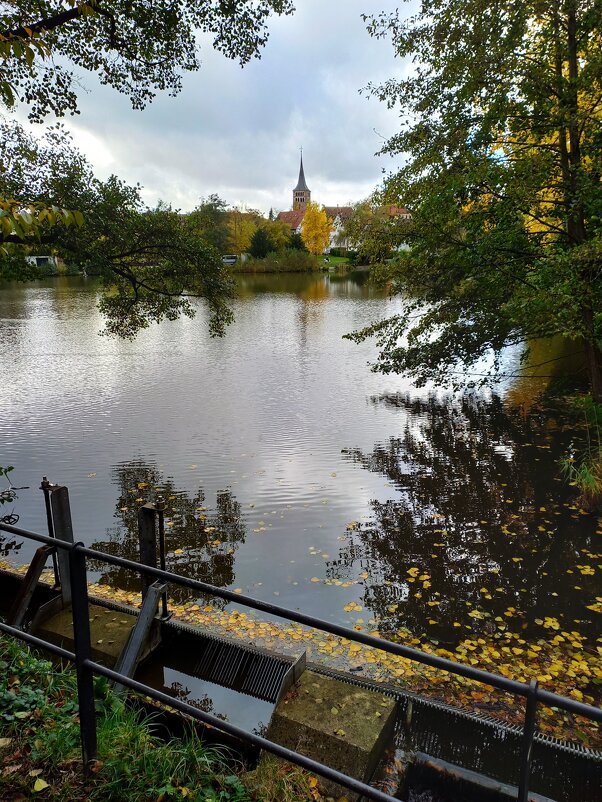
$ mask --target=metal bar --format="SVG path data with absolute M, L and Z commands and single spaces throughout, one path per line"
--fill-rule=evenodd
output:
M 159 558 L 161 570 L 166 571 L 166 554 L 165 531 L 165 518 L 164 514 L 165 506 L 165 501 L 162 495 L 156 497 L 155 508 L 157 512 L 159 539 Z M 168 612 L 167 593 L 166 588 L 161 597 L 161 618 L 166 621 L 171 617 Z
M 116 682 L 121 682 L 132 690 L 161 702 L 219 730 L 271 753 L 283 759 L 324 777 L 376 802 L 398 802 L 394 797 L 312 759 L 255 734 L 245 730 L 169 695 L 130 678 L 126 678 L 114 671 L 91 660 L 85 660 L 86 666 L 96 673 L 100 674 Z
M 52 513 L 54 537 L 52 539 L 58 546 L 59 540 L 73 545 L 74 540 L 68 489 L 64 487 L 56 487 L 50 488 L 50 500 Z M 70 565 L 68 553 L 59 548 L 57 555 L 58 559 L 59 579 L 64 606 L 68 606 L 71 602 Z
M 32 635 L 22 630 L 6 624 L 0 621 L 0 631 L 15 638 L 23 641 L 34 647 L 47 651 L 71 662 L 75 662 L 75 653 L 65 649 L 57 645 Z
M 37 549 L 27 571 L 20 589 L 12 604 L 7 616 L 7 622 L 16 627 L 21 627 L 33 596 L 37 587 L 41 574 L 44 569 L 49 554 L 55 555 L 55 548 L 45 545 Z
M 131 689 L 181 711 L 195 719 L 252 744 L 348 788 L 376 802 L 397 802 L 394 798 L 364 783 L 302 755 L 240 728 L 153 688 L 126 677 L 87 658 L 83 663 L 83 668 L 92 674 L 96 673 L 106 677 L 116 683 L 124 684 Z M 72 661 L 76 661 L 76 654 L 0 622 L 0 631 L 39 648 L 44 649 Z
M 157 568 L 157 543 L 156 520 L 155 505 L 148 503 L 139 508 L 138 515 L 139 548 L 140 562 L 146 566 L 153 568 Z M 148 576 L 143 573 L 143 583 L 142 598 L 145 599 L 149 589 L 153 582 L 152 577 Z
M 50 537 L 55 537 L 50 501 L 50 489 L 52 486 L 47 477 L 43 475 L 40 488 L 43 492 L 45 505 L 48 533 Z M 55 588 L 58 588 L 60 581 L 57 556 L 56 551 L 53 551 L 52 556 L 53 567 L 55 582 Z
M 130 633 L 127 641 L 116 665 L 116 671 L 127 676 L 133 676 L 145 643 L 157 611 L 160 596 L 165 586 L 155 581 L 149 588 L 136 622 Z M 118 689 L 121 690 L 123 686 Z
M 519 786 L 517 800 L 519 802 L 528 802 L 530 772 L 531 768 L 531 756 L 536 723 L 538 681 L 532 679 L 529 685 L 529 694 L 526 701 L 525 717 L 523 729 Z
M 75 658 L 80 726 L 80 734 L 84 772 L 88 773 L 97 753 L 97 738 L 94 693 L 93 670 L 89 664 L 91 656 L 89 609 L 85 553 L 78 548 L 84 544 L 78 544 L 69 552 L 70 578 L 72 597 L 73 629 L 75 649 Z
M 525 698 L 529 695 L 529 685 L 435 655 L 425 653 L 411 647 L 395 643 L 340 626 L 318 618 L 216 587 L 202 581 L 179 576 L 171 572 L 149 567 L 136 562 L 84 547 L 80 549 L 83 554 L 98 561 L 124 568 L 213 596 L 282 618 L 309 626 L 393 654 L 492 686 Z M 602 709 L 537 688 L 537 699 L 548 706 L 562 709 L 602 723 Z M 0 523 L 1 530 L 42 543 L 46 543 L 68 551 L 74 548 L 72 543 L 59 541 L 9 524 Z

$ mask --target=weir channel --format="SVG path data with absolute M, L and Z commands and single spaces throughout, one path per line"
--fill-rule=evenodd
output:
M 492 717 L 481 716 L 409 693 L 398 687 L 364 680 L 356 674 L 325 669 L 324 665 L 297 663 L 298 673 L 284 689 L 283 681 L 296 659 L 207 634 L 199 628 L 173 620 L 153 620 L 152 647 L 147 643 L 134 678 L 259 735 L 268 733 L 277 707 L 304 669 L 316 686 L 326 678 L 349 688 L 350 696 L 366 690 L 377 706 L 383 698 L 395 703 L 391 734 L 384 725 L 370 733 L 374 754 L 366 763 L 365 780 L 378 775 L 384 760 L 392 767 L 396 756 L 405 766 L 396 788 L 399 799 L 417 799 L 423 791 L 433 794 L 430 798 L 447 802 L 463 799 L 481 802 L 516 799 L 522 728 L 509 726 Z M 551 799 L 560 802 L 600 802 L 602 785 L 602 754 L 538 734 L 534 740 L 529 799 L 536 800 Z M 24 626 L 33 625 L 41 636 L 68 647 L 71 636 L 64 627 L 64 613 L 54 634 L 50 623 L 35 625 L 36 612 L 60 598 L 49 583 L 37 582 Z M 125 605 L 91 598 L 91 617 L 131 630 L 141 611 Z M 321 705 L 322 732 L 315 733 L 315 744 L 285 743 L 327 763 L 322 744 L 337 726 L 327 706 Z M 0 571 L 0 614 L 5 618 L 23 586 L 24 575 L 10 571 Z M 117 642 L 116 636 L 95 644 L 96 658 L 110 666 L 117 658 L 110 640 Z M 350 751 L 343 742 L 340 754 Z

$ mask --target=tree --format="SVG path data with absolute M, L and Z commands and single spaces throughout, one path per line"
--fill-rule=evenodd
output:
M 230 241 L 230 233 L 228 225 L 228 215 L 226 202 L 216 194 L 212 194 L 207 198 L 202 200 L 192 213 L 188 217 L 191 228 L 203 241 L 211 245 L 220 255 L 228 252 Z
M 309 252 L 315 255 L 319 255 L 323 253 L 329 245 L 333 221 L 329 220 L 324 209 L 314 202 L 309 202 L 303 219 L 301 236 L 306 247 Z
M 289 0 L 248 0 L 208 3 L 203 0 L 165 0 L 149 3 L 144 0 L 38 0 L 6 0 L 0 14 L 0 106 L 13 107 L 18 98 L 29 107 L 29 119 L 40 122 L 49 112 L 58 117 L 77 112 L 76 72 L 84 68 L 96 74 L 100 80 L 128 96 L 134 108 L 143 109 L 157 91 L 168 89 L 172 95 L 180 92 L 182 72 L 196 70 L 200 67 L 198 32 L 213 35 L 213 47 L 244 64 L 259 54 L 267 39 L 267 18 L 272 14 L 290 14 L 294 10 Z M 106 297 L 105 311 L 122 316 L 115 329 L 130 336 L 145 324 L 145 314 L 155 320 L 193 311 L 189 301 L 175 293 L 207 291 L 213 311 L 214 331 L 219 331 L 224 318 L 227 293 L 219 300 L 217 293 L 226 290 L 214 253 L 200 248 L 195 256 L 191 241 L 183 242 L 185 227 L 176 226 L 176 215 L 166 208 L 142 211 L 139 197 L 128 207 L 113 208 L 114 213 L 125 213 L 124 231 L 135 217 L 142 227 L 156 221 L 165 237 L 172 226 L 175 240 L 148 246 L 144 260 L 146 274 L 141 284 L 136 277 L 131 254 L 129 268 L 122 273 L 116 296 Z M 30 201 L 36 191 L 21 184 L 22 195 L 0 194 L 0 241 L 16 245 L 40 243 L 61 235 L 66 227 L 82 224 L 81 207 L 66 208 Z M 4 274 L 19 262 L 18 254 L 3 247 Z M 6 172 L 4 153 L 7 142 L 1 141 L 0 173 Z M 179 265 L 175 254 L 184 248 L 188 255 Z M 115 299 L 125 293 L 123 306 L 118 311 Z M 92 228 L 101 229 L 104 221 L 94 221 Z M 182 274 L 189 266 L 192 272 L 185 278 Z M 28 164 L 28 154 L 23 152 L 23 163 Z M 113 262 L 112 275 L 119 275 Z M 214 275 L 209 275 L 212 262 Z M 195 269 L 194 259 L 200 259 Z M 148 274 L 152 264 L 152 279 Z
M 273 250 L 280 251 L 290 247 L 290 238 L 291 238 L 289 225 L 282 220 L 269 219 L 263 223 L 263 225 L 268 233 L 273 245 Z
M 181 73 L 198 70 L 200 65 L 198 32 L 213 36 L 213 47 L 243 65 L 258 55 L 268 39 L 267 20 L 271 14 L 291 14 L 293 10 L 290 0 L 238 0 L 234 2 L 206 2 L 202 0 L 160 0 L 150 3 L 139 0 L 67 0 L 6 0 L 0 15 L 0 56 L 3 60 L 0 75 L 0 96 L 6 105 L 13 105 L 18 97 L 28 103 L 30 118 L 40 122 L 50 111 L 58 116 L 77 112 L 77 71 L 88 70 L 98 75 L 100 81 L 127 95 L 135 108 L 143 108 L 161 89 L 177 95 L 181 88 Z
M 301 234 L 295 232 L 290 234 L 289 243 L 289 248 L 293 250 L 307 251 L 306 247 Z
M 251 256 L 257 259 L 263 259 L 271 252 L 275 250 L 274 244 L 266 227 L 263 226 L 256 229 L 251 239 L 249 252 Z
M 408 220 L 395 213 L 395 209 L 388 205 L 383 205 L 374 197 L 354 205 L 352 215 L 345 220 L 343 225 L 342 238 L 348 241 L 352 249 L 357 251 L 360 261 L 370 265 L 384 262 L 406 241 L 410 224 Z
M 411 252 L 393 276 L 397 290 L 414 299 L 396 318 L 376 324 L 357 336 L 378 335 L 382 351 L 376 368 L 384 372 L 403 371 L 419 380 L 453 381 L 459 364 L 469 367 L 488 353 L 499 355 L 504 346 L 562 333 L 587 353 L 589 385 L 595 398 L 602 402 L 602 186 L 602 136 L 600 132 L 602 92 L 601 8 L 595 0 L 526 0 L 520 4 L 512 0 L 424 0 L 417 14 L 403 21 L 398 12 L 369 19 L 369 32 L 374 36 L 391 36 L 397 56 L 412 56 L 417 67 L 408 77 L 370 89 L 391 106 L 399 106 L 405 125 L 384 147 L 389 154 L 406 154 L 406 165 L 384 183 L 383 201 L 406 204 L 412 209 Z M 494 360 L 491 376 L 499 374 L 499 359 Z
M 113 175 L 105 182 L 95 178 L 87 161 L 72 145 L 61 127 L 52 129 L 40 140 L 29 135 L 15 122 L 5 124 L 1 135 L 13 145 L 4 151 L 4 172 L 0 173 L 0 196 L 12 195 L 24 207 L 37 203 L 52 210 L 54 204 L 81 209 L 85 222 L 79 227 L 58 223 L 36 239 L 68 261 L 102 277 L 105 287 L 98 306 L 107 317 L 106 332 L 130 338 L 154 321 L 176 318 L 180 314 L 194 316 L 193 296 L 204 296 L 210 310 L 210 328 L 213 334 L 221 334 L 232 318 L 227 302 L 233 293 L 232 281 L 223 267 L 219 253 L 197 236 L 194 226 L 187 218 L 165 205 L 150 209 L 141 202 L 139 187 L 129 187 Z M 11 250 L 16 247 L 12 240 L 5 246 Z M 31 238 L 22 242 L 36 242 Z
M 258 222 L 257 223 L 258 215 L 254 212 L 250 212 L 237 207 L 235 207 L 229 211 L 228 216 L 229 242 L 233 252 L 239 256 L 250 251 L 252 237 L 257 228 Z

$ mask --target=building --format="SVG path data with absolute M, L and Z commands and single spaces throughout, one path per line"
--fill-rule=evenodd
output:
M 293 190 L 293 210 L 298 211 L 306 209 L 311 200 L 311 192 L 307 186 L 304 173 L 302 154 L 301 155 L 299 176 L 297 184 Z
M 292 191 L 293 195 L 292 210 L 279 212 L 276 219 L 286 223 L 290 228 L 291 234 L 300 234 L 307 206 L 311 201 L 311 192 L 306 182 L 302 155 L 301 154 L 299 174 L 297 184 Z M 348 248 L 349 244 L 343 233 L 345 221 L 353 214 L 353 206 L 324 206 L 327 215 L 332 221 L 332 228 L 329 246 L 325 252 L 329 252 L 333 247 Z M 402 217 L 410 220 L 411 214 L 406 208 L 392 205 L 387 207 L 390 217 Z

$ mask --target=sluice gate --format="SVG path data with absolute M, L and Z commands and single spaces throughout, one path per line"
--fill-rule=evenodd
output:
M 109 637 L 92 637 L 93 658 L 101 664 L 117 668 L 122 676 L 131 677 L 172 697 L 238 725 L 251 732 L 270 732 L 270 724 L 298 694 L 296 682 L 309 670 L 309 687 L 320 684 L 320 676 L 333 682 L 326 692 L 345 696 L 344 687 L 350 687 L 349 698 L 361 696 L 357 689 L 364 689 L 372 700 L 387 699 L 394 701 L 395 719 L 390 738 L 384 723 L 367 734 L 365 782 L 371 779 L 385 746 L 405 760 L 407 769 L 399 787 L 397 799 L 410 799 L 426 787 L 437 788 L 441 799 L 454 800 L 554 800 L 561 802 L 599 802 L 602 798 L 602 753 L 533 732 L 527 743 L 525 729 L 416 695 L 396 686 L 364 680 L 360 676 L 305 662 L 305 653 L 294 658 L 218 636 L 171 618 L 167 607 L 167 587 L 170 580 L 255 608 L 311 625 L 307 616 L 233 594 L 231 592 L 166 573 L 161 503 L 144 505 L 139 512 L 141 564 L 98 553 L 98 557 L 141 572 L 145 577 L 141 610 L 100 599 L 89 599 L 90 631 L 109 632 Z M 0 612 L 10 624 L 31 631 L 69 650 L 75 646 L 70 577 L 62 548 L 53 548 L 44 537 L 2 524 L 0 529 L 43 541 L 25 576 L 9 571 L 0 571 Z M 43 484 L 49 515 L 50 536 L 64 543 L 73 544 L 67 489 Z M 316 620 L 311 624 L 353 640 L 367 641 L 371 638 Z M 332 737 L 332 722 L 326 713 L 312 738 L 318 743 Z M 52 555 L 56 586 L 40 582 L 43 567 Z M 291 746 L 319 759 L 323 753 L 300 741 Z M 463 674 L 487 682 L 480 671 L 458 666 Z M 576 713 L 586 707 L 565 699 Z M 307 710 L 301 710 L 300 719 L 312 719 Z M 529 793 L 525 795 L 525 758 Z M 374 648 L 397 649 L 380 643 Z M 144 574 L 144 565 L 155 571 Z

